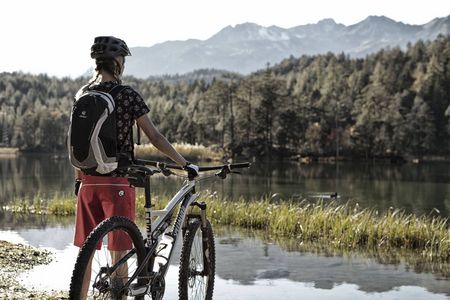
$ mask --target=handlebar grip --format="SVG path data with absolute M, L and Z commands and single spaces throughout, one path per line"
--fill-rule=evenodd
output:
M 249 168 L 251 164 L 248 162 L 244 163 L 236 163 L 230 164 L 230 169 L 245 168 Z

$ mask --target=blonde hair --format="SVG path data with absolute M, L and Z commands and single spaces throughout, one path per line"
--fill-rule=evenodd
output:
M 85 85 L 77 92 L 76 97 L 80 96 L 83 93 L 91 86 L 95 84 L 99 84 L 102 80 L 102 72 L 106 72 L 112 75 L 116 81 L 120 84 L 122 79 L 120 77 L 122 69 L 120 65 L 115 58 L 102 58 L 94 60 L 96 64 L 93 75 L 89 82 Z

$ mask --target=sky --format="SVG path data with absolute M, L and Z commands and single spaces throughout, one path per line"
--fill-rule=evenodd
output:
M 60 77 L 69 76 L 73 78 L 81 75 L 94 64 L 90 57 L 90 48 L 95 37 L 101 35 L 111 35 L 124 39 L 130 47 L 149 46 L 170 40 L 207 39 L 228 25 L 234 26 L 246 22 L 252 22 L 264 26 L 274 25 L 285 28 L 314 23 L 328 17 L 347 26 L 360 22 L 370 15 L 382 15 L 407 24 L 424 24 L 435 18 L 450 16 L 450 0 L 284 0 L 123 0 L 2 0 L 0 6 L 0 72 L 20 71 L 35 74 L 43 73 Z

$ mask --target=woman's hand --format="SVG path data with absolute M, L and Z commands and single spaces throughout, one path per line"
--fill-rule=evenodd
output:
M 199 172 L 199 168 L 198 166 L 188 162 L 183 168 L 186 172 L 187 170 L 189 180 L 191 180 L 198 176 Z

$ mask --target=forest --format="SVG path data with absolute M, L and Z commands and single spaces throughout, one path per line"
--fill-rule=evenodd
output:
M 409 44 L 406 49 L 395 48 L 385 49 L 362 58 L 352 58 L 345 54 L 330 53 L 311 56 L 289 57 L 277 64 L 247 75 L 206 70 L 195 71 L 189 76 L 167 76 L 145 80 L 126 76 L 123 83 L 137 89 L 151 109 L 150 116 L 159 129 L 171 142 L 197 144 L 222 148 L 230 157 L 267 158 L 334 157 L 359 159 L 407 157 L 420 158 L 433 156 L 448 157 L 450 152 L 450 36 L 441 36 L 434 41 Z M 23 151 L 56 152 L 66 151 L 65 141 L 74 94 L 89 79 L 81 77 L 76 79 L 17 73 L 0 73 L 0 145 L 4 147 L 17 147 Z

